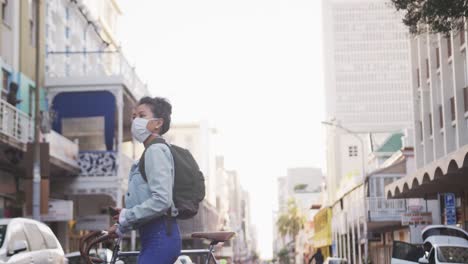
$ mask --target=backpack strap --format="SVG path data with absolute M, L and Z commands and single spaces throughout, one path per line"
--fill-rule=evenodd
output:
M 165 139 L 161 137 L 158 137 L 148 143 L 145 147 L 145 149 L 142 154 L 140 158 L 138 166 L 139 166 L 139 171 L 143 178 L 145 182 L 148 182 L 146 173 L 145 168 L 145 155 L 146 151 L 151 145 L 156 144 L 164 144 L 170 148 L 169 144 L 165 141 Z

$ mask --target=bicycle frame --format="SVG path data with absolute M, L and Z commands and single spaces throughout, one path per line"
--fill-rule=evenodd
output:
M 114 264 L 119 260 L 122 260 L 126 257 L 135 257 L 139 255 L 140 251 L 128 251 L 126 252 L 120 251 L 120 245 L 122 241 L 122 238 L 115 239 L 109 236 L 108 231 L 95 231 L 83 236 L 80 240 L 80 253 L 87 264 L 102 263 L 103 259 L 89 255 L 90 250 L 94 247 L 97 251 L 97 245 L 106 241 L 113 241 L 112 255 L 111 260 L 107 263 Z M 211 241 L 207 249 L 199 249 L 181 250 L 181 255 L 196 255 L 199 257 L 206 257 L 205 264 L 209 264 L 212 260 L 217 263 L 216 257 L 214 256 L 215 246 L 221 243 L 223 243 L 231 239 L 235 236 L 235 232 L 223 231 L 218 231 L 216 232 L 196 232 L 191 234 L 191 237 L 195 239 L 203 239 Z
M 118 238 L 115 243 L 114 250 L 113 248 L 112 260 L 111 258 L 110 264 L 115 264 L 117 260 L 118 260 L 123 257 L 133 257 L 138 256 L 140 252 L 138 251 L 120 251 L 121 238 Z M 217 262 L 216 258 L 214 255 L 214 248 L 215 244 L 211 243 L 208 249 L 197 249 L 185 250 L 181 250 L 181 255 L 199 254 L 200 255 L 206 254 L 207 258 L 205 264 L 209 264 L 212 259 L 216 264 Z

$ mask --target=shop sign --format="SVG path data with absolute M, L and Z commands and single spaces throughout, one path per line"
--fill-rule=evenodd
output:
M 403 226 L 416 225 L 420 225 L 422 224 L 427 225 L 432 224 L 432 213 L 430 212 L 409 212 L 411 213 L 406 213 L 402 214 L 401 222 Z
M 105 214 L 101 214 L 103 215 L 90 215 L 86 216 L 78 217 L 76 225 L 76 229 L 79 230 L 88 230 L 93 231 L 106 230 L 110 225 L 110 216 Z
M 444 195 L 445 199 L 445 208 L 446 224 L 449 225 L 455 225 L 457 221 L 456 220 L 456 210 L 455 195 L 452 193 L 447 193 Z
M 328 246 L 332 244 L 331 229 L 331 215 L 332 213 L 331 208 L 324 208 L 318 212 L 314 217 L 314 227 L 315 231 L 313 241 L 314 239 L 314 246 L 317 247 L 321 247 Z
M 51 222 L 68 221 L 73 220 L 73 201 L 66 200 L 50 199 L 48 205 L 48 214 L 44 215 L 41 216 L 41 220 L 47 222 Z

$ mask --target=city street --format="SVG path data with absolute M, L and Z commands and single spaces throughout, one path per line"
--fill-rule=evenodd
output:
M 0 0 L 0 264 L 48 263 L 184 264 L 201 263 L 240 264 L 427 264 L 468 263 L 468 1 L 426 0 L 171 0 Z

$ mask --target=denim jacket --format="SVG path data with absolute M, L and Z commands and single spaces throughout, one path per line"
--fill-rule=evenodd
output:
M 119 220 L 119 229 L 120 233 L 124 233 L 130 229 L 134 229 L 151 220 L 166 215 L 170 207 L 174 218 L 177 214 L 177 210 L 174 205 L 172 194 L 174 182 L 174 163 L 172 155 L 168 146 L 161 144 L 153 144 L 146 150 L 145 157 L 145 170 L 148 182 L 144 180 L 139 170 L 138 162 L 134 163 L 130 171 L 128 186 L 128 191 L 125 197 L 125 201 L 126 209 L 123 209 Z

